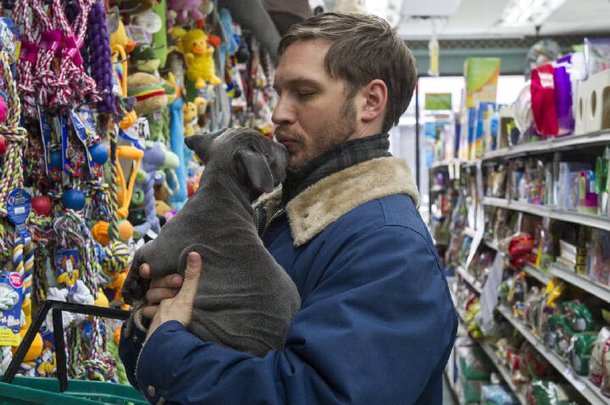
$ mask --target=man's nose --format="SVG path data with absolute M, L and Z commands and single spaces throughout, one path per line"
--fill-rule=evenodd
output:
M 272 121 L 277 125 L 286 124 L 294 122 L 295 116 L 294 112 L 288 100 L 284 98 L 280 97 L 276 105 L 272 114 Z

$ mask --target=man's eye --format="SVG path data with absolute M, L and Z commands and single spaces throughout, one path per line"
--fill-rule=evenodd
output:
M 298 91 L 297 94 L 299 98 L 308 98 L 316 94 L 315 93 L 314 91 Z

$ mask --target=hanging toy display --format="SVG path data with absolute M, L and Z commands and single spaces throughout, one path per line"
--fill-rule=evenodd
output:
M 184 137 L 223 126 L 246 123 L 269 135 L 270 131 L 270 64 L 262 51 L 243 38 L 238 25 L 227 10 L 216 10 L 213 2 L 205 0 L 128 0 L 114 1 L 86 0 L 18 0 L 1 2 L 0 21 L 0 374 L 4 373 L 32 321 L 33 312 L 48 300 L 129 310 L 120 293 L 136 247 L 157 235 L 164 223 L 184 205 L 203 169 L 184 145 Z M 115 343 L 119 324 L 84 315 L 63 314 L 68 378 L 128 382 L 118 363 Z M 50 315 L 39 330 L 17 373 L 33 377 L 55 376 L 57 369 L 52 321 Z M 232 88 L 224 86 L 227 77 Z

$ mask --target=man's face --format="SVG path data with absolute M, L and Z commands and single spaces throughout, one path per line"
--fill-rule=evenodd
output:
M 286 146 L 290 154 L 289 165 L 293 169 L 301 167 L 319 154 L 352 138 L 356 133 L 358 120 L 354 98 L 348 98 L 348 91 L 344 80 L 332 78 L 324 69 L 324 58 L 330 46 L 326 41 L 317 40 L 298 41 L 288 46 L 282 55 L 275 75 L 274 86 L 280 96 L 271 118 L 276 125 L 275 135 L 277 140 Z

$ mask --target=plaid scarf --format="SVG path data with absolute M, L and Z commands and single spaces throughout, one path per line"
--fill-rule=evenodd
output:
M 391 156 L 389 149 L 389 134 L 380 134 L 346 142 L 320 154 L 309 162 L 304 166 L 298 169 L 288 169 L 286 179 L 283 184 L 282 206 L 284 206 L 293 198 L 308 187 L 328 176 L 352 166 L 375 158 L 386 157 Z

